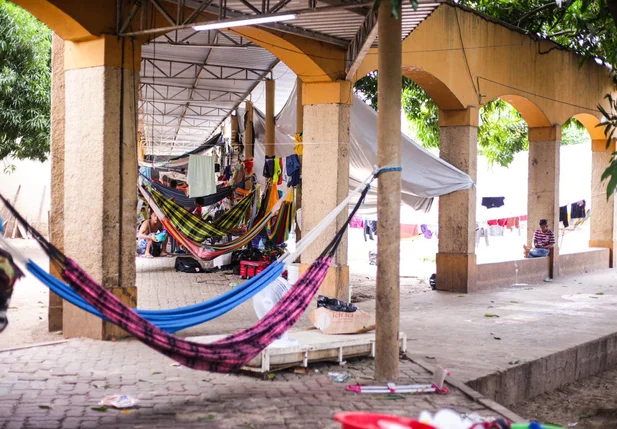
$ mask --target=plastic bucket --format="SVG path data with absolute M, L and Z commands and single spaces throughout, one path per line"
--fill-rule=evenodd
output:
M 343 413 L 338 413 L 334 415 L 334 419 L 342 424 L 342 429 L 429 429 L 436 429 L 432 426 L 424 424 L 412 419 L 401 417 L 381 414 L 357 412 L 347 412 Z
M 289 284 L 292 285 L 298 280 L 299 276 L 299 272 L 300 264 L 294 263 L 288 265 L 287 269 L 288 273 L 287 279 Z

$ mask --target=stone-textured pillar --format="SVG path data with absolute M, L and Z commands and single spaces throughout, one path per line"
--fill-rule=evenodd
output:
M 400 313 L 400 218 L 401 196 L 401 171 L 391 171 L 380 174 L 378 182 L 378 226 L 376 293 L 375 378 L 381 381 L 395 381 L 399 375 L 399 342 L 398 338 Z M 384 1 L 379 5 L 378 20 L 378 36 L 379 40 L 378 67 L 378 167 L 401 166 L 401 99 L 402 67 L 401 19 L 393 16 L 390 2 Z M 402 15 L 399 7 L 398 16 Z
M 66 254 L 74 259 L 92 276 L 126 304 L 135 308 L 137 301 L 137 291 L 135 285 L 135 220 L 137 199 L 136 190 L 137 170 L 136 93 L 138 86 L 139 70 L 132 70 L 133 66 L 140 64 L 140 47 L 128 40 L 123 42 L 112 36 L 103 36 L 97 39 L 79 43 L 65 42 L 66 109 L 65 158 L 66 163 L 64 197 L 65 217 L 64 242 Z M 64 337 L 87 337 L 97 339 L 110 339 L 125 336 L 124 331 L 67 303 L 64 309 Z
M 608 149 L 606 147 L 606 140 L 592 140 L 592 167 L 591 190 L 591 208 L 593 212 L 590 219 L 591 227 L 589 247 L 610 248 L 610 267 L 613 268 L 617 266 L 616 262 L 617 254 L 616 250 L 617 238 L 615 234 L 617 230 L 617 221 L 615 199 L 614 194 L 607 200 L 606 193 L 606 189 L 608 181 L 601 181 L 602 174 L 611 162 L 611 153 L 615 151 L 615 141 L 612 142 Z
M 527 241 L 529 246 L 533 246 L 533 234 L 539 227 L 540 219 L 547 219 L 549 228 L 555 233 L 556 244 L 549 259 L 549 273 L 552 278 L 558 276 L 558 255 L 559 195 L 560 160 L 561 129 L 560 126 L 529 128 L 528 200 Z
M 275 121 L 274 117 L 275 105 L 275 81 L 271 79 L 267 79 L 265 82 L 266 101 L 265 112 L 265 124 L 266 128 L 265 133 L 265 155 L 271 157 L 275 156 Z
M 64 250 L 64 167 L 65 101 L 64 52 L 64 42 L 58 35 L 52 34 L 52 93 L 51 116 L 51 191 L 50 224 L 50 242 L 60 250 Z M 49 294 L 48 327 L 49 332 L 63 330 L 63 300 L 50 290 Z M 50 264 L 50 273 L 61 280 L 61 273 L 55 265 Z
M 472 188 L 441 196 L 439 200 L 439 237 L 438 252 L 436 256 L 437 276 L 436 281 L 438 290 L 466 293 L 473 291 L 476 281 L 475 231 L 476 217 L 476 188 Z M 474 107 L 465 110 L 449 111 L 440 111 L 439 115 L 440 135 L 440 157 L 451 164 L 469 175 L 475 183 L 477 176 L 477 139 L 478 111 Z
M 304 123 L 303 189 L 302 230 L 306 233 L 314 227 L 348 195 L 349 176 L 350 109 L 353 100 L 351 83 L 347 81 L 321 83 L 303 83 Z M 336 253 L 334 264 L 318 293 L 346 301 L 350 299 L 349 286 L 349 271 L 347 263 L 347 236 L 345 235 Z M 344 223 L 347 217 L 346 209 L 327 228 L 301 256 L 302 271 L 318 257 Z

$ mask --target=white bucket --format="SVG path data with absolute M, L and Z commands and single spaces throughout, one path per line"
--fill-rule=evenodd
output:
M 296 263 L 292 263 L 287 266 L 288 278 L 288 282 L 291 286 L 292 285 L 298 280 L 299 276 L 299 272 L 300 264 Z

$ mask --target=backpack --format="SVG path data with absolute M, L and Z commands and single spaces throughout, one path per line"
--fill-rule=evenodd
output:
M 200 273 L 204 271 L 200 263 L 196 260 L 190 257 L 177 257 L 175 263 L 175 270 L 178 271 L 188 273 Z

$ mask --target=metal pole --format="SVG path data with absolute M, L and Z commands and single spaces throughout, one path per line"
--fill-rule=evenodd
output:
M 275 157 L 275 125 L 274 120 L 275 98 L 275 81 L 272 79 L 267 79 L 265 82 L 266 97 L 265 118 L 266 123 L 265 142 L 265 148 L 266 156 Z
M 302 80 L 297 76 L 296 87 L 296 92 L 297 96 L 296 105 L 296 133 L 301 134 L 303 133 L 303 114 L 304 112 L 303 107 L 303 103 Z M 296 208 L 301 210 L 302 204 L 302 182 L 300 178 L 300 181 L 296 188 Z M 296 241 L 301 240 L 302 234 L 298 224 L 295 231 L 296 235 Z M 299 155 L 300 165 L 302 166 L 302 155 Z
M 252 126 L 253 122 L 253 106 L 252 102 L 248 101 L 246 103 L 246 113 L 247 117 L 244 140 L 245 144 L 245 159 L 251 159 L 254 157 L 253 138 L 253 130 Z
M 398 342 L 400 295 L 399 271 L 400 259 L 400 209 L 401 175 L 399 171 L 383 172 L 378 179 L 378 223 L 377 230 L 378 238 L 377 273 L 375 379 L 389 381 L 397 380 L 399 373 L 399 347 Z M 402 63 L 401 20 L 393 18 L 390 1 L 382 1 L 378 11 L 378 163 L 380 167 L 401 166 L 401 117 Z

